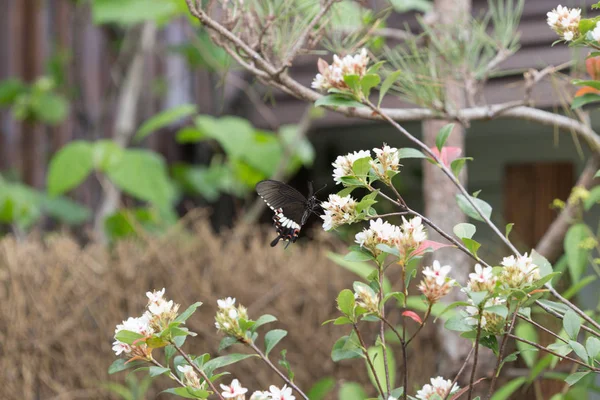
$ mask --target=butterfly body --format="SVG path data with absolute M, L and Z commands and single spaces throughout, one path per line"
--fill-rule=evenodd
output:
M 287 184 L 273 180 L 265 180 L 260 182 L 256 186 L 256 191 L 266 203 L 274 212 L 273 220 L 278 235 L 271 243 L 272 247 L 276 246 L 280 240 L 287 241 L 288 245 L 296 241 L 299 235 L 301 228 L 306 222 L 311 214 L 318 205 L 318 201 L 313 194 L 312 185 L 309 185 L 309 191 L 308 198 Z

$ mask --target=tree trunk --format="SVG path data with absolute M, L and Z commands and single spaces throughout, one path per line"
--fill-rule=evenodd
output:
M 458 190 L 454 185 L 441 171 L 438 167 L 428 162 L 423 162 L 424 170 L 424 180 L 423 185 L 425 209 L 425 215 L 445 231 L 451 233 L 455 225 L 462 222 L 466 222 L 466 217 L 458 207 L 455 198 Z M 460 367 L 471 348 L 471 342 L 443 328 L 443 324 L 437 324 L 438 340 L 440 349 L 438 364 L 438 373 L 448 379 L 452 379 Z M 435 26 L 442 30 L 444 26 L 455 25 L 470 18 L 471 12 L 471 0 L 435 0 Z M 440 249 L 434 254 L 434 258 L 440 261 L 441 265 L 452 265 L 451 276 L 463 284 L 467 281 L 469 272 L 473 266 L 472 260 L 463 253 L 455 249 Z M 448 78 L 445 84 L 445 105 L 450 109 L 459 109 L 465 107 L 465 97 L 464 84 L 451 76 L 448 70 Z M 429 120 L 423 122 L 423 134 L 424 142 L 430 147 L 435 147 L 436 136 L 441 128 L 450 121 Z M 463 156 L 465 151 L 465 128 L 457 123 L 445 146 L 461 147 Z M 450 302 L 465 299 L 458 290 L 454 290 L 444 300 Z M 431 240 L 446 242 L 436 231 L 429 229 Z M 466 185 L 466 168 L 461 171 L 460 181 Z

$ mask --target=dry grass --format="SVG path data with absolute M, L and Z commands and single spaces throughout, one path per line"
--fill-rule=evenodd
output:
M 324 254 L 334 246 L 326 240 L 313 241 L 311 245 L 296 244 L 284 252 L 281 246 L 272 250 L 264 234 L 240 229 L 220 237 L 213 234 L 207 224 L 201 223 L 194 227 L 193 234 L 174 233 L 162 238 L 144 241 L 122 241 L 110 249 L 93 243 L 81 248 L 71 237 L 56 235 L 19 242 L 10 237 L 0 240 L 0 376 L 2 399 L 45 399 L 110 398 L 109 393 L 99 387 L 102 382 L 124 380 L 125 372 L 109 378 L 107 368 L 115 358 L 111 350 L 112 335 L 116 324 L 127 317 L 140 315 L 146 302 L 144 294 L 147 290 L 166 287 L 168 296 L 185 307 L 195 301 L 204 301 L 204 306 L 188 322 L 190 329 L 199 334 L 185 345 L 192 354 L 209 352 L 215 356 L 220 338 L 215 332 L 213 318 L 217 297 L 234 296 L 248 307 L 252 318 L 268 312 L 279 317 L 277 327 L 289 330 L 289 335 L 279 347 L 288 349 L 288 358 L 295 368 L 297 382 L 306 388 L 323 376 L 360 380 L 365 371 L 361 361 L 334 364 L 330 359 L 330 350 L 336 338 L 346 333 L 344 328 L 330 325 L 321 328 L 321 323 L 335 315 L 335 296 L 344 287 L 348 287 L 355 278 L 328 260 Z M 257 361 L 248 360 L 235 367 L 234 374 L 253 390 L 279 381 Z M 162 377 L 152 388 L 164 388 L 170 381 Z

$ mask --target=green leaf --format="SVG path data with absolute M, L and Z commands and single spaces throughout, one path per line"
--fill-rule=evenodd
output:
M 440 152 L 441 152 L 448 138 L 452 132 L 454 127 L 454 123 L 450 123 L 441 128 L 436 137 L 436 146 Z
M 343 79 L 346 84 L 351 90 L 353 92 L 357 94 L 359 91 L 360 82 L 360 78 L 358 74 L 354 74 L 343 75 Z
M 575 79 L 571 81 L 572 84 L 578 86 L 585 86 L 600 90 L 600 81 L 592 80 L 587 80 Z
M 371 167 L 370 164 L 371 158 L 369 157 L 365 157 L 359 159 L 353 162 L 352 169 L 354 173 L 357 177 L 365 177 L 368 173 Z
M 193 127 L 183 127 L 177 132 L 176 137 L 176 141 L 181 144 L 197 143 L 208 138 L 201 130 Z
M 528 380 L 524 377 L 520 377 L 512 380 L 495 391 L 494 395 L 491 398 L 491 400 L 505 400 L 509 399 L 512 394 L 524 384 Z
M 272 349 L 286 336 L 288 332 L 284 330 L 280 329 L 275 329 L 268 332 L 265 336 L 265 354 L 267 357 Z
M 85 141 L 74 141 L 67 144 L 56 153 L 50 162 L 47 181 L 48 191 L 51 195 L 57 195 L 62 194 L 74 188 L 83 182 L 93 169 L 92 147 L 90 143 Z
M 264 325 L 278 320 L 275 316 L 269 314 L 265 314 L 263 315 L 257 319 L 252 329 L 252 331 L 256 331 L 257 328 Z
M 238 339 L 234 337 L 226 336 L 220 342 L 218 350 L 220 352 L 225 349 L 235 344 L 240 343 Z
M 163 21 L 170 16 L 176 16 L 179 10 L 176 2 L 171 1 L 143 0 L 95 0 L 91 2 L 92 8 L 92 16 L 94 24 L 104 24 L 113 23 L 125 25 L 129 25 L 141 23 L 147 21 Z
M 349 271 L 354 273 L 359 276 L 367 281 L 370 274 L 377 271 L 376 268 L 364 262 L 350 262 L 340 255 L 332 252 L 328 252 L 326 256 L 337 264 Z M 390 282 L 388 278 L 384 277 L 383 285 L 384 293 L 390 293 L 392 287 Z
M 456 197 L 459 208 L 468 216 L 476 220 L 484 222 L 484 220 L 470 203 L 467 198 L 467 197 L 462 194 L 457 194 Z M 475 197 L 469 196 L 470 200 L 479 208 L 483 215 L 489 219 L 491 216 L 492 211 L 492 207 L 486 202 L 480 199 Z
M 142 361 L 138 361 L 128 362 L 130 360 L 122 359 L 116 359 L 110 366 L 108 370 L 108 374 L 112 374 L 145 364 L 146 363 Z
M 216 140 L 221 146 L 228 156 L 239 159 L 243 157 L 253 145 L 255 140 L 255 128 L 246 120 L 241 118 L 228 116 L 220 118 L 215 118 L 210 116 L 202 115 L 194 119 L 196 127 L 201 131 L 204 136 Z
M 514 226 L 514 223 L 509 223 L 506 225 L 505 232 L 505 236 L 508 240 L 509 235 L 511 232 Z
M 484 308 L 484 312 L 492 313 L 496 314 L 506 319 L 506 318 L 508 314 L 508 308 L 504 305 L 495 305 Z
M 411 11 L 416 11 L 420 12 L 425 13 L 431 10 L 433 6 L 433 2 L 426 0 L 389 0 L 396 12 L 401 13 L 405 13 Z
M 450 165 L 452 171 L 454 175 L 457 179 L 459 175 L 467 161 L 471 161 L 474 159 L 471 157 L 460 157 L 462 158 L 457 158 L 452 161 Z
M 202 305 L 202 302 L 196 302 L 188 307 L 185 311 L 178 316 L 174 321 L 175 322 L 183 323 L 184 322 L 196 311 L 196 309 Z
M 124 153 L 124 149 L 112 140 L 98 140 L 92 144 L 93 158 L 93 164 L 95 169 L 102 172 L 106 172 L 116 163 L 121 159 Z
M 478 250 L 481 246 L 481 244 L 475 240 L 464 237 L 465 238 L 461 238 L 466 247 L 472 255 L 478 258 L 477 253 Z
M 599 170 L 595 173 L 594 178 L 600 178 L 600 170 Z
M 355 251 L 352 251 L 345 256 L 344 260 L 353 262 L 357 262 L 374 260 L 374 256 L 369 252 L 365 250 L 361 251 Z
M 27 85 L 18 78 L 9 78 L 0 82 L 0 106 L 5 106 L 12 105 L 21 94 L 25 93 L 27 89 Z
M 131 345 L 136 341 L 140 339 L 144 338 L 144 336 L 138 333 L 132 331 L 124 330 L 119 330 L 115 335 L 115 339 L 124 343 Z
M 159 376 L 165 374 L 167 374 L 171 372 L 170 368 L 154 366 L 150 366 L 149 369 L 149 373 L 150 377 L 154 377 Z
M 384 351 L 382 346 L 373 346 L 368 349 L 368 353 L 375 370 L 375 373 L 385 393 L 388 389 L 385 372 Z M 388 362 L 388 369 L 391 388 L 395 387 L 395 380 L 396 364 L 394 354 L 389 347 L 386 350 L 386 354 Z M 366 368 L 370 379 L 374 387 L 376 387 L 375 377 L 367 363 Z
M 585 371 L 583 372 L 576 372 L 571 374 L 566 378 L 565 379 L 565 384 L 566 382 L 569 386 L 573 385 L 586 376 L 592 372 L 590 371 Z
M 568 263 L 570 275 L 574 283 L 578 282 L 585 271 L 587 267 L 587 261 L 590 250 L 580 247 L 580 243 L 584 240 L 589 237 L 589 231 L 587 227 L 583 222 L 570 226 L 564 238 L 564 247 Z
M 33 114 L 35 118 L 41 122 L 51 125 L 56 125 L 62 122 L 67 117 L 69 110 L 69 103 L 64 97 L 50 92 L 44 92 L 34 97 L 31 104 Z
M 587 363 L 588 361 L 588 355 L 586 350 L 584 346 L 578 342 L 574 340 L 570 340 L 569 343 L 570 346 L 582 361 Z
M 160 207 L 169 207 L 174 200 L 175 195 L 174 188 L 167 173 L 166 165 L 164 159 L 159 155 L 153 152 L 145 150 L 126 150 L 122 158 L 109 169 L 107 173 L 112 182 L 125 192 L 139 199 L 147 201 Z
M 551 264 L 545 257 L 540 254 L 534 249 L 531 252 L 532 262 L 539 267 L 540 277 L 544 277 L 548 275 L 553 273 L 553 268 Z
M 489 294 L 487 291 L 483 291 L 479 292 L 468 291 L 467 294 L 472 301 L 473 301 L 473 305 L 477 307 L 478 306 L 482 303 Z
M 204 363 L 203 369 L 206 373 L 210 375 L 214 371 L 218 369 L 238 362 L 247 359 L 251 357 L 257 357 L 257 354 L 243 354 L 236 353 L 218 357 L 217 357 Z
M 310 389 L 307 393 L 309 400 L 324 400 L 329 393 L 335 388 L 336 382 L 334 378 L 330 377 L 325 377 L 316 382 Z
M 376 248 L 384 252 L 385 253 L 393 255 L 397 257 L 400 257 L 400 253 L 397 247 L 392 247 L 386 244 L 381 243 L 377 245 Z
M 461 314 L 456 314 L 447 320 L 444 325 L 445 328 L 452 331 L 463 332 L 468 332 L 473 330 L 474 328 L 473 326 L 466 323 L 464 318 Z
M 314 103 L 315 107 L 322 107 L 326 106 L 333 107 L 351 107 L 356 108 L 365 107 L 365 105 L 361 103 L 346 96 L 341 95 L 337 94 L 332 94 L 334 95 L 329 95 L 321 97 Z
M 337 298 L 337 302 L 338 308 L 342 313 L 348 316 L 354 315 L 353 314 L 355 304 L 355 300 L 354 295 L 352 291 L 348 289 L 343 289 L 339 294 Z
M 349 359 L 364 357 L 358 341 L 355 339 L 354 334 L 350 336 L 344 336 L 337 340 L 332 349 L 331 357 L 334 362 L 338 362 L 342 360 Z
M 536 348 L 520 341 L 516 341 L 517 348 L 520 352 L 520 355 L 523 360 L 528 368 L 532 368 L 536 361 L 537 357 L 537 353 L 529 350 Z M 520 320 L 515 329 L 515 335 L 524 339 L 537 343 L 538 339 L 538 334 L 533 326 L 522 322 Z
M 343 382 L 340 387 L 338 394 L 338 400 L 364 400 L 368 398 L 367 394 L 359 383 L 353 382 Z
M 454 234 L 458 237 L 460 238 L 464 238 L 471 239 L 475 233 L 477 228 L 473 225 L 468 223 L 460 223 L 456 225 L 455 225 L 453 229 Z
M 595 204 L 600 203 L 600 186 L 598 186 L 590 190 L 588 198 L 584 200 L 584 210 L 589 211 Z
M 590 358 L 594 359 L 598 358 L 597 357 L 600 353 L 600 340 L 595 337 L 591 336 L 587 338 L 586 345 L 586 350 Z
M 386 94 L 396 81 L 401 72 L 400 69 L 389 74 L 384 80 L 382 84 L 380 89 L 379 96 L 378 107 L 380 106 L 383 99 Z
M 204 390 L 194 389 L 190 387 L 179 387 L 175 388 L 170 388 L 163 391 L 160 393 L 165 393 L 174 394 L 181 397 L 185 398 L 194 399 L 207 399 L 210 393 Z
M 138 143 L 152 133 L 179 120 L 190 116 L 197 112 L 196 106 L 192 104 L 183 104 L 163 111 L 146 120 L 138 130 L 134 137 L 134 141 Z
M 419 150 L 412 148 L 400 148 L 398 152 L 399 159 L 408 158 L 429 158 Z
M 375 74 L 368 74 L 364 75 L 360 82 L 361 89 L 363 94 L 366 98 L 368 98 L 372 89 L 378 85 L 379 85 L 380 81 L 381 81 L 379 75 Z
M 574 98 L 571 105 L 571 109 L 576 109 L 588 104 L 595 102 L 599 102 L 600 100 L 600 95 L 593 93 L 588 93 L 581 96 L 578 96 Z

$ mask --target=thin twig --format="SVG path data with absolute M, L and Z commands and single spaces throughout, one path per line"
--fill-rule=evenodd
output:
M 450 390 L 448 392 L 445 396 L 443 400 L 447 400 L 450 395 L 451 395 L 451 391 L 454 386 L 462 374 L 462 373 L 466 367 L 470 358 L 473 353 L 475 348 L 473 347 L 472 347 L 465 359 L 461 367 L 452 382 L 450 386 Z
M 248 342 L 248 346 L 252 348 L 267 365 L 275 372 L 291 387 L 303 398 L 306 400 L 309 400 L 308 396 L 295 384 L 272 363 L 264 354 L 253 342 Z
M 386 398 L 389 398 L 391 394 L 391 387 L 387 352 L 387 348 L 385 338 L 385 333 L 384 322 L 380 320 L 380 339 L 382 347 L 383 353 L 383 358 L 385 374 L 386 382 Z M 384 278 L 382 266 L 379 266 L 379 293 L 380 301 L 383 301 L 384 296 L 383 289 L 383 278 Z M 380 313 L 382 318 L 385 318 L 385 304 L 381 308 Z
M 553 332 L 540 324 L 524 316 L 519 314 L 518 317 L 523 320 L 533 325 L 539 329 L 549 334 L 559 340 L 565 343 L 568 343 L 568 341 L 559 335 L 554 332 Z
M 208 377 L 203 370 L 196 365 L 193 361 L 175 342 L 170 342 L 184 358 L 193 369 L 200 374 L 207 383 L 211 389 L 221 400 L 225 400 L 221 394 L 214 385 L 212 381 Z
M 173 372 L 169 372 L 169 377 L 174 380 L 183 387 L 187 387 L 186 386 Z M 156 360 L 152 358 L 150 362 L 157 366 L 161 368 L 165 368 L 163 365 Z
M 506 332 L 503 336 L 498 354 L 497 362 L 493 372 L 492 378 L 488 392 L 488 400 L 491 399 L 495 386 L 502 362 L 504 355 L 505 348 L 508 341 L 508 336 L 511 332 L 515 325 L 515 321 L 518 314 L 518 308 L 514 312 L 510 323 Z
M 546 306 L 538 300 L 536 300 L 536 305 L 540 306 L 543 310 L 557 318 L 563 320 L 564 316 L 552 309 Z M 600 333 L 597 332 L 583 324 L 580 328 L 591 334 L 599 338 L 600 338 Z
M 469 387 L 468 391 L 467 400 L 471 400 L 472 396 L 472 393 L 476 372 L 478 357 L 479 342 L 481 337 L 483 311 L 481 306 L 479 311 L 479 315 L 478 322 L 476 337 L 474 345 L 474 359 L 469 383 Z
M 407 347 L 410 343 L 416 336 L 421 330 L 425 325 L 427 320 L 430 316 L 433 304 L 431 303 L 430 303 L 422 321 L 422 322 L 417 329 L 406 341 L 406 345 Z
M 558 293 L 549 282 L 544 285 L 550 292 L 554 296 L 561 302 L 566 305 L 571 309 L 594 327 L 600 331 L 600 324 L 590 317 L 583 311 L 576 306 L 571 302 Z
M 568 356 L 559 354 L 547 348 L 536 343 L 509 333 L 509 337 L 519 341 L 530 345 L 540 350 L 561 358 L 565 359 L 582 366 L 596 372 L 600 371 L 600 369 L 594 367 L 584 363 L 576 359 L 572 358 Z
M 382 397 L 384 397 L 384 392 L 378 377 L 378 375 L 370 357 L 368 353 L 366 345 L 355 322 L 353 325 L 354 330 L 356 333 L 360 343 L 364 355 L 370 368 L 377 386 L 378 390 Z

